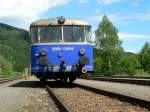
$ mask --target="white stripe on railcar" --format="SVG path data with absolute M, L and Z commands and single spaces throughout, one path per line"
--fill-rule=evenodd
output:
M 91 43 L 77 42 L 73 43 L 75 42 L 55 42 L 53 43 L 39 43 L 31 44 L 31 46 L 42 45 L 90 45 L 95 46 L 93 45 L 95 44 Z

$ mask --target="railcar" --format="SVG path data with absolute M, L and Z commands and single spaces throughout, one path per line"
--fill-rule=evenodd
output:
M 86 74 L 90 72 L 93 72 L 94 68 L 93 67 L 93 45 L 90 41 L 91 33 L 91 27 L 89 23 L 85 21 L 78 20 L 72 19 L 67 19 L 61 16 L 61 17 L 47 19 L 39 20 L 32 22 L 30 26 L 31 48 L 31 73 L 33 74 L 42 81 L 44 82 L 50 79 L 62 80 L 66 83 L 69 78 L 69 82 L 73 82 L 76 78 L 84 74 Z

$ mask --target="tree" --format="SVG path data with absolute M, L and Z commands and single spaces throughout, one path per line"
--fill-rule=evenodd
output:
M 121 59 L 119 63 L 120 67 L 120 69 L 121 73 L 126 74 L 133 76 L 136 72 L 136 70 L 139 66 L 138 56 L 136 54 L 127 52 L 126 54 L 125 52 Z
M 150 43 L 148 42 L 146 42 L 142 48 L 139 55 L 140 57 L 140 61 L 141 65 L 144 70 L 144 71 L 148 71 L 150 74 Z
M 0 64 L 1 70 L 0 75 L 6 76 L 11 74 L 11 72 L 12 72 L 10 68 L 12 68 L 12 64 L 8 61 L 0 54 Z
M 99 23 L 97 30 L 95 32 L 96 39 L 95 44 L 96 44 L 96 48 L 99 49 L 99 54 L 100 54 L 103 61 L 103 66 L 102 64 L 103 68 L 102 66 L 103 72 L 104 74 L 109 75 L 115 74 L 117 73 L 119 69 L 119 65 L 118 63 L 120 59 L 122 54 L 123 54 L 123 48 L 121 47 L 121 43 L 122 43 L 119 39 L 118 34 L 117 36 L 118 31 L 117 30 L 113 25 L 111 21 L 105 16 L 104 16 L 101 23 Z

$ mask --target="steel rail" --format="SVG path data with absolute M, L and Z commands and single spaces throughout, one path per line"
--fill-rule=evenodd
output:
M 23 78 L 21 77 L 12 77 L 10 78 L 0 78 L 0 83 L 3 83 L 15 80 Z
M 150 75 L 149 77 L 144 77 L 132 76 L 124 76 L 118 75 L 108 76 L 96 75 L 91 76 L 93 75 L 88 76 L 92 78 L 93 77 L 104 77 L 117 78 L 127 78 L 140 79 L 150 79 Z
M 127 83 L 141 85 L 150 85 L 150 78 L 144 78 L 140 77 L 142 78 L 137 77 L 139 78 L 135 77 L 134 78 L 132 77 L 90 77 L 87 79 L 91 80 L 104 81 L 116 82 L 123 83 Z
M 50 97 L 52 97 L 52 98 L 54 101 L 56 105 L 57 105 L 61 112 L 73 112 L 73 110 L 65 103 L 64 102 L 51 88 L 47 85 L 45 85 L 46 88 L 48 92 Z

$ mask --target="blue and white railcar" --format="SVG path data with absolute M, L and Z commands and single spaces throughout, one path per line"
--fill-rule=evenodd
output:
M 69 81 L 72 82 L 79 76 L 82 74 L 85 74 L 89 72 L 93 72 L 94 68 L 93 67 L 93 44 L 89 42 L 91 34 L 91 27 L 87 22 L 78 20 L 70 19 L 66 19 L 63 17 L 57 17 L 59 18 L 55 18 L 43 20 L 39 20 L 32 23 L 30 27 L 31 43 L 31 73 L 36 75 L 40 80 L 44 81 L 48 79 L 60 79 L 66 81 L 69 77 Z

